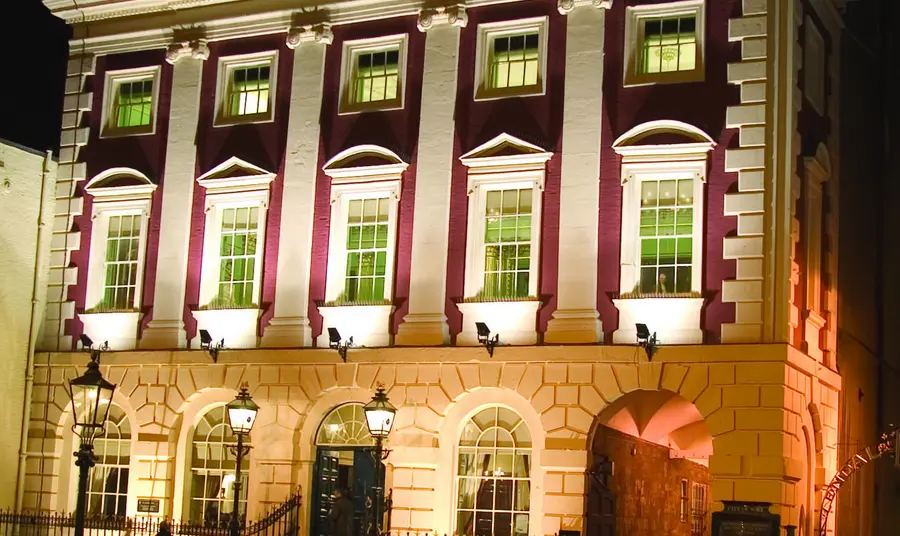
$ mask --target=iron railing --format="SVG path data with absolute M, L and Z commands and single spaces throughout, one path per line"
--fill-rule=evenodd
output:
M 85 519 L 85 536 L 229 536 L 228 526 L 210 525 L 189 521 L 173 522 L 157 517 L 139 517 L 135 518 L 117 517 L 99 517 Z M 24 513 L 9 511 L 0 512 L 0 536 L 74 536 L 74 514 L 63 514 L 47 512 Z M 300 519 L 301 497 L 298 493 L 291 496 L 283 503 L 244 527 L 241 532 L 242 536 L 300 536 Z

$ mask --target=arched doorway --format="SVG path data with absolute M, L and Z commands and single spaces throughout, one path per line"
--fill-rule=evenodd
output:
M 332 504 L 334 490 L 341 489 L 349 491 L 354 504 L 354 516 L 359 536 L 367 534 L 365 527 L 372 521 L 368 517 L 367 501 L 375 500 L 372 490 L 376 483 L 376 467 L 374 441 L 369 433 L 362 403 L 348 403 L 336 407 L 328 413 L 319 426 L 315 439 L 316 452 L 313 479 L 310 532 L 311 536 L 330 536 L 331 528 L 327 518 Z
M 712 452 L 712 437 L 701 414 L 692 403 L 673 392 L 641 390 L 626 394 L 605 408 L 598 416 L 591 443 L 593 463 L 589 473 L 588 519 L 588 536 L 647 536 L 661 534 L 676 536 L 704 536 L 710 534 L 710 504 L 708 459 Z

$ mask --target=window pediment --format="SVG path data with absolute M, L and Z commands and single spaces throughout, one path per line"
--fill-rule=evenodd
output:
M 336 182 L 340 183 L 369 182 L 387 180 L 399 180 L 402 172 L 406 170 L 409 164 L 394 152 L 384 147 L 372 144 L 355 146 L 344 150 L 333 157 L 323 166 L 323 170 L 332 180 L 333 184 Z
M 506 133 L 502 133 L 468 152 L 460 157 L 460 161 L 470 169 L 470 173 L 491 173 L 507 171 L 526 171 L 543 170 L 546 163 L 554 154 L 538 146 Z
M 269 184 L 274 180 L 275 174 L 255 165 L 233 156 L 213 168 L 196 179 L 198 183 L 210 192 L 229 192 L 268 189 Z
M 157 186 L 144 174 L 132 168 L 119 167 L 107 170 L 99 174 L 89 181 L 84 190 L 94 197 L 96 201 L 116 201 L 149 200 Z
M 612 146 L 616 153 L 623 157 L 623 163 L 662 161 L 670 162 L 674 160 L 706 160 L 708 154 L 716 145 L 715 141 L 701 129 L 687 123 L 671 120 L 655 120 L 637 125 L 616 139 Z

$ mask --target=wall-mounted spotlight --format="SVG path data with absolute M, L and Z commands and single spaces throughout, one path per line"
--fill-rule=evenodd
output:
M 652 361 L 653 355 L 657 349 L 658 345 L 657 337 L 655 332 L 651 333 L 646 324 L 638 323 L 635 324 L 637 332 L 637 339 L 638 345 L 644 348 L 648 358 L 648 361 Z
M 107 340 L 96 348 L 94 348 L 94 344 L 91 338 L 86 334 L 82 333 L 79 337 L 79 340 L 82 346 L 82 351 L 90 353 L 92 362 L 100 363 L 100 356 L 101 352 L 108 351 L 109 347 Z
M 480 344 L 484 345 L 488 352 L 490 357 L 493 357 L 494 349 L 499 341 L 499 334 L 496 334 L 491 338 L 491 332 L 485 322 L 476 322 L 477 335 L 477 339 Z
M 347 363 L 347 354 L 348 350 L 353 344 L 353 336 L 349 337 L 346 341 L 342 343 L 342 338 L 339 332 L 336 328 L 330 327 L 328 328 L 329 340 L 329 347 L 337 350 L 343 362 Z
M 200 329 L 199 332 L 201 339 L 200 348 L 203 350 L 207 350 L 212 358 L 214 363 L 217 363 L 218 355 L 221 350 L 224 349 L 224 338 L 216 342 L 214 342 L 208 330 L 204 329 Z

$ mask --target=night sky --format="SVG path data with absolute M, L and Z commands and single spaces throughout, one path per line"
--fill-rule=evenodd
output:
M 39 150 L 51 149 L 56 153 L 59 142 L 62 105 L 70 30 L 61 20 L 51 15 L 40 0 L 6 0 L 8 10 L 0 20 L 0 44 L 2 49 L 3 82 L 0 87 L 0 137 Z

